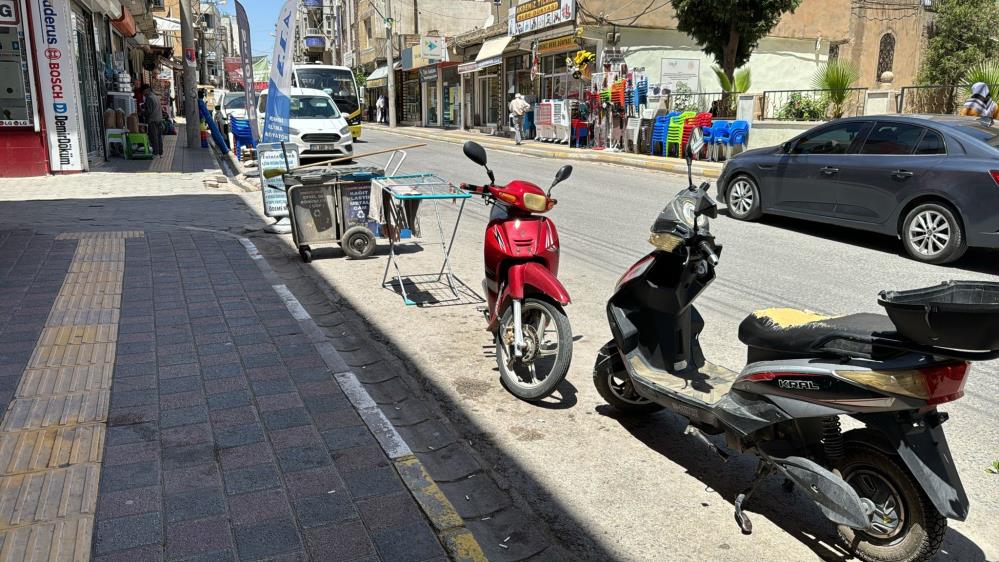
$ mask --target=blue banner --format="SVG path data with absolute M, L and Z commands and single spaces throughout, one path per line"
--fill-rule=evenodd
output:
M 280 12 L 276 28 L 274 48 L 272 56 L 263 133 L 262 134 L 263 142 L 268 143 L 285 141 L 289 139 L 288 126 L 290 111 L 290 96 L 292 72 L 292 43 L 295 33 L 297 0 L 286 0 Z

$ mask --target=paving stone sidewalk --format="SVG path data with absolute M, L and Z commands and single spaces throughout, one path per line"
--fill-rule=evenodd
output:
M 132 162 L 112 162 L 104 171 L 70 176 L 0 181 L 0 406 L 11 405 L 0 430 L 0 560 L 94 559 L 112 561 L 173 560 L 436 560 L 451 556 L 493 560 L 561 560 L 539 522 L 510 502 L 509 490 L 495 482 L 473 452 L 412 382 L 406 382 L 404 361 L 373 340 L 363 324 L 276 237 L 258 232 L 262 224 L 253 193 L 204 187 L 220 173 L 203 165 L 203 155 L 187 155 L 172 162 L 199 162 L 165 172 L 136 174 Z M 390 459 L 333 376 L 338 372 L 303 332 L 303 324 L 272 284 L 285 283 L 312 317 L 344 369 L 355 371 L 375 409 L 397 428 L 414 452 L 402 461 Z M 220 230 L 252 237 L 275 270 L 267 279 L 241 242 Z

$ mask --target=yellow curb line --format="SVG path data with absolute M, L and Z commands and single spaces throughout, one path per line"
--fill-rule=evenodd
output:
M 447 497 L 415 456 L 410 455 L 394 461 L 395 468 L 425 514 L 429 518 L 452 560 L 464 562 L 487 562 L 487 558 L 473 534 L 465 528 L 463 520 Z

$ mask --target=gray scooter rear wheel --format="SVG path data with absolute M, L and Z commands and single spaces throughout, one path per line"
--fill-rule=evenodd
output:
M 941 546 L 948 522 L 936 509 L 898 457 L 855 443 L 847 444 L 845 455 L 839 464 L 841 475 L 863 498 L 871 499 L 878 509 L 872 516 L 873 528 L 866 530 L 857 530 L 844 526 L 838 526 L 839 534 L 848 549 L 860 559 L 869 562 L 921 562 L 931 560 Z
M 598 355 L 593 372 L 593 381 L 596 389 L 603 399 L 616 410 L 630 414 L 646 414 L 661 411 L 663 407 L 637 394 L 634 388 L 621 357 L 616 343 L 612 340 L 603 346 Z

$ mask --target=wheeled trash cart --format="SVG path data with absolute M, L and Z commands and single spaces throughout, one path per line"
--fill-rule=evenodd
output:
M 375 233 L 378 226 L 369 220 L 371 185 L 372 178 L 384 176 L 384 169 L 370 166 L 350 165 L 284 174 L 283 178 L 288 200 L 288 205 L 293 241 L 303 261 L 307 263 L 313 260 L 313 246 L 338 244 L 349 258 L 362 259 L 372 256 L 376 246 Z

